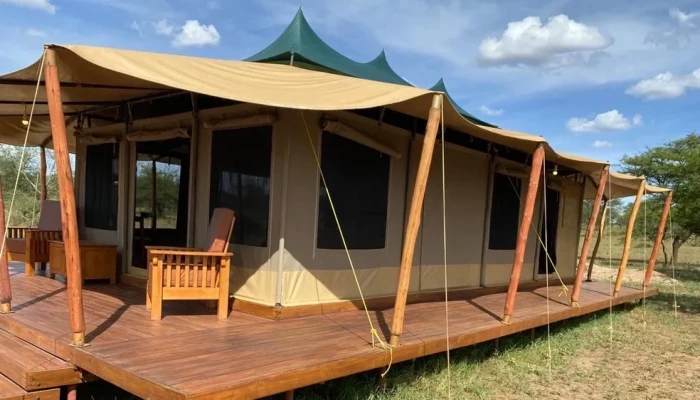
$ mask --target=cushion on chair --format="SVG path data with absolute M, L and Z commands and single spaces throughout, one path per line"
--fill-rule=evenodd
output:
M 26 251 L 26 243 L 24 238 L 6 238 L 6 248 L 8 252 L 15 253 L 24 254 Z
M 47 200 L 42 202 L 41 210 L 39 219 L 37 229 L 41 230 L 52 231 L 62 231 L 61 214 L 61 209 L 59 201 L 51 201 Z
M 208 230 L 208 234 L 206 251 L 222 253 L 227 251 L 228 244 L 235 219 L 235 214 L 233 210 L 226 208 L 216 208 L 213 212 Z

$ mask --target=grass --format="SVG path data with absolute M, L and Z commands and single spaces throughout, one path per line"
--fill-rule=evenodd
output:
M 690 242 L 681 248 L 680 259 L 683 264 L 676 267 L 674 276 L 681 282 L 675 286 L 668 283 L 657 284 L 661 292 L 643 303 L 603 311 L 552 325 L 548 336 L 546 327 L 537 328 L 534 342 L 528 332 L 500 338 L 498 350 L 489 342 L 451 352 L 450 380 L 447 371 L 445 353 L 391 366 L 384 390 L 378 390 L 378 375 L 376 371 L 360 374 L 297 390 L 295 400 L 360 400 L 447 399 L 449 393 L 452 399 L 548 399 L 563 398 L 580 399 L 678 399 L 695 397 L 700 379 L 700 341 L 697 336 L 700 328 L 700 248 Z M 130 400 L 135 398 L 103 382 L 81 386 L 78 397 L 88 400 Z M 645 269 L 644 245 L 635 240 L 632 260 L 627 271 Z M 607 257 L 612 251 L 612 259 L 619 258 L 623 240 L 616 235 L 613 239 L 613 245 L 601 248 L 601 264 L 607 265 Z M 668 276 L 674 275 L 671 268 L 659 263 L 656 270 Z M 675 301 L 679 306 L 674 313 Z
M 534 343 L 528 334 L 516 334 L 500 340 L 500 351 L 495 349 L 491 342 L 452 352 L 451 379 L 447 378 L 446 357 L 441 354 L 394 366 L 389 373 L 385 391 L 377 391 L 377 372 L 358 375 L 298 390 L 296 398 L 308 400 L 333 399 L 425 399 L 448 398 L 448 385 L 453 399 L 570 398 L 629 399 L 646 398 L 690 398 L 695 393 L 700 375 L 700 342 L 696 337 L 700 324 L 700 266 L 687 266 L 677 268 L 676 277 L 684 284 L 677 287 L 678 315 L 673 312 L 674 297 L 671 285 L 660 286 L 660 294 L 641 304 L 603 311 L 552 326 L 548 341 L 546 327 L 538 328 Z M 670 275 L 671 271 L 661 268 L 660 272 Z M 640 263 L 629 268 L 643 268 Z

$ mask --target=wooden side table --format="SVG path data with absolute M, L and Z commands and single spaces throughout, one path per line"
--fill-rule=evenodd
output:
M 83 280 L 109 279 L 112 284 L 116 282 L 116 245 L 105 244 L 80 240 L 79 244 L 82 275 Z M 65 253 L 65 248 L 62 241 L 52 241 L 50 245 L 49 258 L 51 279 L 56 275 L 66 276 Z

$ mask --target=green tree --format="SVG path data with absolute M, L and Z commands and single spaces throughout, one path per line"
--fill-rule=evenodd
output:
M 627 155 L 622 158 L 623 171 L 628 173 L 646 176 L 649 183 L 656 185 L 670 188 L 674 191 L 672 211 L 673 225 L 672 250 L 672 259 L 677 260 L 680 247 L 692 237 L 700 233 L 700 201 L 700 135 L 691 132 L 686 137 L 672 141 L 660 146 L 649 148 L 637 155 Z M 654 196 L 647 204 L 647 215 L 654 218 L 657 224 L 663 200 L 662 196 Z M 650 208 L 655 210 L 649 214 Z M 667 228 L 667 235 L 671 234 Z

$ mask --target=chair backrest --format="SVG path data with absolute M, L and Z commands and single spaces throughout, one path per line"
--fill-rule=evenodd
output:
M 42 202 L 37 229 L 49 231 L 62 231 L 61 212 L 60 201 L 54 201 L 46 200 Z
M 208 230 L 207 245 L 206 251 L 211 252 L 227 252 L 228 247 L 232 231 L 235 221 L 235 214 L 233 210 L 226 208 L 216 208 L 213 212 Z

